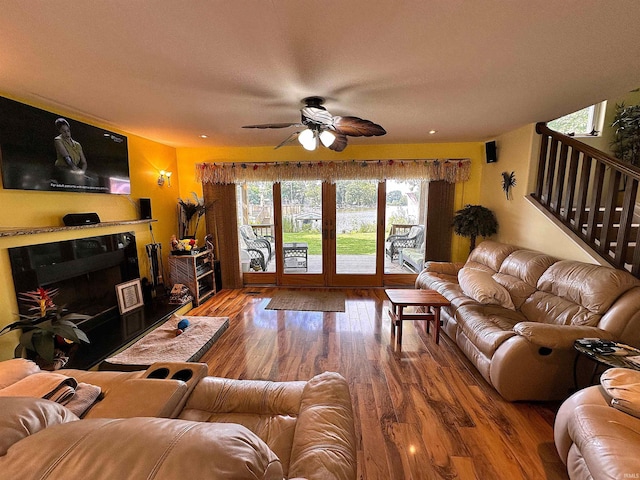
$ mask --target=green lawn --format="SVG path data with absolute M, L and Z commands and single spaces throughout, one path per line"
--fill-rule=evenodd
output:
M 342 255 L 368 255 L 375 254 L 376 240 L 376 235 L 374 231 L 370 233 L 359 233 L 339 234 L 337 244 L 337 254 Z M 284 233 L 284 243 L 303 242 L 308 244 L 308 255 L 321 255 L 321 244 L 322 238 L 320 232 L 301 232 L 297 233 Z

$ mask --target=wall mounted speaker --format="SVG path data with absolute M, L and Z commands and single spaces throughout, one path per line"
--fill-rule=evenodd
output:
M 96 224 L 101 222 L 97 213 L 71 213 L 63 216 L 63 221 L 65 226 L 74 226 Z
M 150 198 L 140 198 L 139 200 L 140 214 L 140 219 L 144 220 L 147 219 L 152 219 L 151 205 L 151 201 Z
M 486 159 L 486 163 L 493 163 L 497 162 L 497 152 L 496 143 L 495 141 L 485 142 Z

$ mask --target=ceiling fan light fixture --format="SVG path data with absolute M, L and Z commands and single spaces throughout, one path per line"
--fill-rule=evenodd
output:
M 303 147 L 307 150 L 312 151 L 316 149 L 318 140 L 316 136 L 314 131 L 310 129 L 305 129 L 298 135 L 298 140 Z
M 331 132 L 327 130 L 323 130 L 320 134 L 319 136 L 320 140 L 324 146 L 328 148 L 332 145 L 335 140 L 335 135 Z

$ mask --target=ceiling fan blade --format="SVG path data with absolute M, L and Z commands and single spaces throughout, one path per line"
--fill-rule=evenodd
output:
M 333 119 L 333 125 L 336 131 L 342 135 L 357 136 L 380 136 L 386 134 L 386 130 L 379 125 L 367 120 L 352 116 L 335 116 Z
M 297 123 L 276 123 L 268 124 L 248 125 L 241 127 L 244 128 L 249 128 L 268 129 L 272 129 L 285 128 L 293 126 L 302 126 L 301 124 L 296 122 Z
M 297 138 L 300 133 L 301 132 L 298 131 L 294 132 L 290 135 L 283 141 L 273 149 L 277 149 L 292 142 L 297 139 Z
M 339 152 L 343 151 L 346 148 L 347 144 L 347 138 L 344 134 L 334 133 L 335 139 L 331 145 L 328 148 L 334 151 Z
M 307 106 L 301 109 L 302 122 L 306 125 L 311 124 L 321 125 L 328 126 L 332 124 L 333 120 L 333 116 L 323 107 L 311 107 Z

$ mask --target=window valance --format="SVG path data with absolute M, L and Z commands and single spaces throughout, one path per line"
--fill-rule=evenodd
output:
M 325 161 L 303 162 L 253 162 L 231 163 L 201 163 L 196 165 L 196 179 L 202 183 L 219 184 L 229 184 L 262 181 L 277 182 L 295 180 L 320 180 L 333 183 L 337 180 L 356 180 L 417 179 L 425 181 L 436 181 L 443 180 L 449 183 L 465 182 L 470 178 L 471 160 L 466 159 L 424 159 Z

